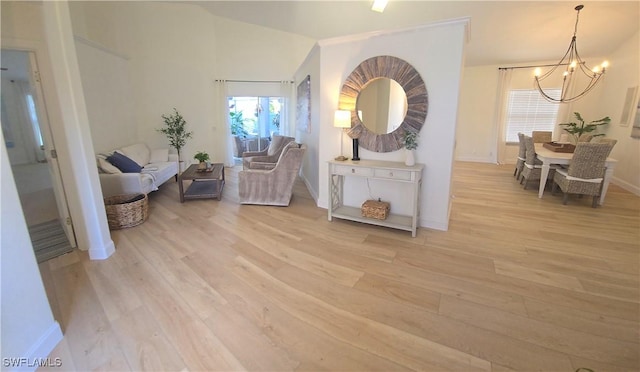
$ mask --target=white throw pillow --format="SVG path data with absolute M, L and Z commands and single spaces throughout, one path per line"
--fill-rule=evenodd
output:
M 168 157 L 169 151 L 166 147 L 165 149 L 153 149 L 151 152 L 149 163 L 166 162 L 168 161 Z
M 101 170 L 106 173 L 113 174 L 118 174 L 122 173 L 119 169 L 110 163 L 104 158 L 102 157 L 98 157 L 98 163 Z
M 140 143 L 124 147 L 120 149 L 123 154 L 128 157 L 134 161 L 139 165 L 143 167 L 150 162 L 150 153 L 149 148 L 144 144 Z

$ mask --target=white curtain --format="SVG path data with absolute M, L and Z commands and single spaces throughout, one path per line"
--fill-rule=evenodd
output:
M 228 95 L 228 86 L 226 81 L 222 80 L 218 80 L 215 82 L 216 86 L 216 93 L 214 105 L 218 122 L 221 123 L 222 128 L 221 132 L 225 139 L 219 142 L 223 144 L 223 157 L 225 166 L 234 167 L 233 150 L 233 146 L 229 118 Z
M 290 136 L 290 133 L 293 133 L 292 126 L 295 121 L 295 110 L 296 104 L 295 100 L 296 94 L 295 84 L 290 81 L 282 81 L 280 89 L 283 100 L 283 105 L 281 109 L 280 118 L 281 119 L 280 128 L 281 135 Z
M 508 94 L 511 84 L 512 69 L 500 69 L 499 71 L 496 105 L 494 111 L 495 124 L 493 128 L 496 128 L 495 139 L 496 137 L 497 159 L 496 159 L 498 163 L 505 163 L 504 159 L 506 150 L 506 145 L 504 133 L 506 124 L 505 122 Z
M 41 162 L 46 160 L 44 152 L 41 146 L 42 139 L 33 98 L 29 101 L 28 97 L 32 97 L 29 81 L 20 80 L 13 80 L 3 82 L 3 89 L 5 89 L 3 96 L 6 100 L 5 108 L 7 109 L 9 118 L 13 119 L 17 125 L 12 125 L 15 131 L 14 137 L 19 134 L 20 138 L 14 138 L 15 143 L 24 145 L 24 156 L 27 163 L 34 163 Z

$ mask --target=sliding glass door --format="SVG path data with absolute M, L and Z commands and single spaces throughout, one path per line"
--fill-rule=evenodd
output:
M 285 98 L 281 97 L 255 97 L 233 96 L 228 98 L 230 132 L 233 137 L 234 157 L 241 158 L 243 152 L 250 151 L 261 151 L 265 149 L 269 146 L 272 136 L 280 133 L 281 125 L 281 121 L 284 117 L 283 110 L 285 102 Z

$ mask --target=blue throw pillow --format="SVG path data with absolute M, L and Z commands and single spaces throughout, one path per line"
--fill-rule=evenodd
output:
M 141 173 L 142 167 L 136 163 L 136 162 L 122 154 L 117 152 L 115 152 L 106 158 L 106 160 L 117 168 L 124 173 Z

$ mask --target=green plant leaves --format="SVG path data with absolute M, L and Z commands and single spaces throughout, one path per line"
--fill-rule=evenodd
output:
M 187 123 L 177 110 L 177 109 L 173 107 L 174 113 L 170 115 L 161 115 L 166 126 L 157 130 L 167 136 L 170 146 L 176 149 L 179 157 L 180 155 L 180 151 L 185 145 L 187 139 L 192 137 L 193 132 L 187 132 L 185 127 Z

